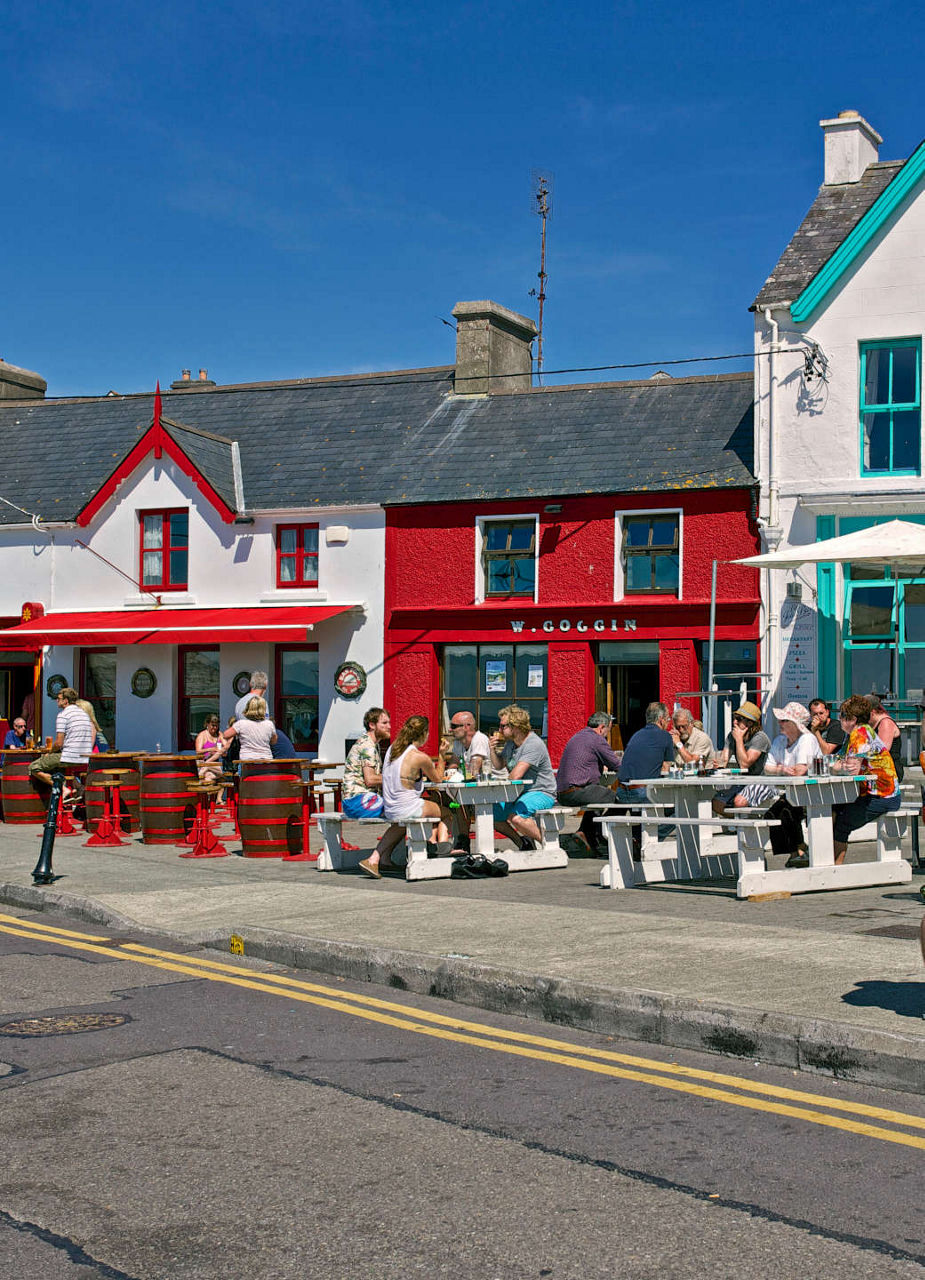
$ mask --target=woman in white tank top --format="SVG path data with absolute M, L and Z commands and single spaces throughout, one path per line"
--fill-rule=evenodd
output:
M 390 821 L 396 823 L 408 818 L 418 818 L 423 816 L 423 792 L 425 779 L 423 771 L 419 771 L 418 776 L 409 789 L 405 784 L 402 777 L 412 777 L 412 764 L 410 757 L 414 754 L 420 754 L 418 749 L 412 742 L 397 759 L 388 758 L 382 769 L 382 790 L 384 814 Z
M 436 766 L 428 755 L 421 749 L 428 735 L 429 725 L 428 718 L 421 716 L 411 716 L 403 724 L 389 750 L 382 768 L 383 816 L 392 823 L 400 825 L 414 818 L 432 818 L 438 821 L 433 838 L 438 841 L 450 839 L 448 825 L 454 817 L 446 806 L 422 797 L 426 781 L 437 783 L 443 780 L 446 760 L 442 752 Z M 380 878 L 378 849 L 358 864 L 372 878 Z

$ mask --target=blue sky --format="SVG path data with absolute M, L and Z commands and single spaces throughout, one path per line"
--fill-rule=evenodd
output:
M 531 172 L 541 168 L 555 175 L 547 257 L 546 369 L 748 351 L 751 341 L 750 304 L 823 179 L 820 119 L 856 107 L 884 137 L 881 160 L 908 156 L 925 133 L 921 92 L 922 16 L 909 4 L 760 6 L 743 4 L 597 3 L 303 3 L 293 0 L 84 3 L 0 3 L 4 187 L 0 357 L 43 374 L 53 395 L 143 391 L 203 366 L 222 383 L 452 363 L 454 334 L 440 322 L 460 299 L 490 298 L 533 316 L 540 226 L 531 204 Z

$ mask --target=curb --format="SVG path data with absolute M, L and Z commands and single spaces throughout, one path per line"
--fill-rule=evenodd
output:
M 472 962 L 462 957 L 441 957 L 371 945 L 337 942 L 244 926 L 190 933 L 150 928 L 106 908 L 97 901 L 62 892 L 6 883 L 0 885 L 0 902 L 23 909 L 55 913 L 122 932 L 165 938 L 227 952 L 232 933 L 244 940 L 245 956 L 289 968 L 310 970 L 494 1012 L 651 1044 L 715 1053 L 894 1090 L 925 1094 L 925 1036 L 901 1035 L 830 1020 L 806 1018 L 637 989 L 615 989 Z

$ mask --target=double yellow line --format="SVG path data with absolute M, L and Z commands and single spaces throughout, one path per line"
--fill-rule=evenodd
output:
M 258 972 L 223 962 L 182 955 L 134 943 L 119 944 L 106 937 L 57 928 L 0 914 L 0 933 L 47 942 L 71 949 L 302 1002 L 413 1033 L 653 1086 L 757 1111 L 789 1117 L 925 1151 L 925 1136 L 902 1130 L 925 1131 L 925 1118 L 859 1102 L 843 1101 L 738 1077 L 494 1027 L 272 973 Z

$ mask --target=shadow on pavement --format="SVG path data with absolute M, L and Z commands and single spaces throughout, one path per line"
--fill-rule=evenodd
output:
M 892 1011 L 902 1016 L 919 1019 L 925 1017 L 925 982 L 899 982 L 876 980 L 868 980 L 857 983 L 855 989 L 843 995 L 842 1000 L 849 1005 L 864 1007 L 877 1007 Z

